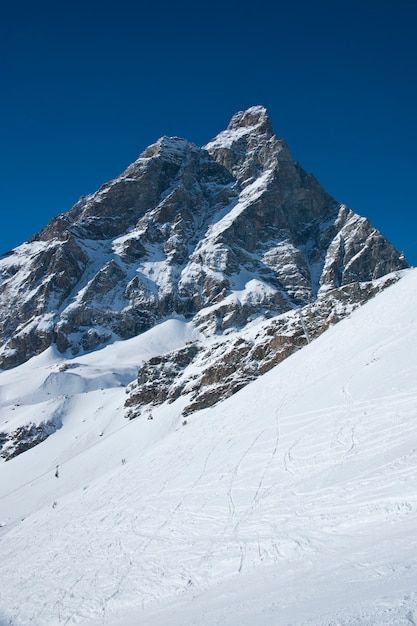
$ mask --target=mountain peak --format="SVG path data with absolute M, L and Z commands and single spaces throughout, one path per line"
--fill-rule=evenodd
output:
M 223 165 L 236 179 L 242 187 L 246 185 L 268 169 L 274 168 L 279 158 L 291 163 L 292 158 L 284 140 L 280 140 L 274 135 L 271 122 L 265 107 L 258 105 L 236 113 L 225 130 L 221 132 L 204 147 L 214 159 Z
M 266 108 L 260 104 L 256 106 L 253 106 L 244 111 L 237 112 L 232 118 L 228 126 L 228 130 L 235 130 L 243 128 L 250 130 L 250 132 L 256 131 L 270 135 L 273 134 L 272 126 Z

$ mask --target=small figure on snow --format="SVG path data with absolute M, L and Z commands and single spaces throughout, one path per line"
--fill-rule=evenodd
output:
M 58 478 L 59 478 L 59 467 L 58 465 L 56 466 L 55 477 Z

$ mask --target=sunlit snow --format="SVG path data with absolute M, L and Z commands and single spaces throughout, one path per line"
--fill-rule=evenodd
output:
M 138 365 L 145 359 L 180 347 L 197 338 L 192 325 L 179 319 L 171 319 L 140 336 L 79 357 L 67 358 L 50 349 L 17 368 L 0 373 L 0 433 L 28 420 L 59 413 L 63 426 L 40 445 L 0 465 L 0 622 L 16 626 L 70 624 L 121 626 L 403 626 L 417 623 L 417 272 L 408 269 L 401 280 L 307 346 L 227 400 L 182 420 L 182 400 L 153 409 L 152 421 L 144 415 L 130 422 L 124 416 L 125 386 L 135 378 Z

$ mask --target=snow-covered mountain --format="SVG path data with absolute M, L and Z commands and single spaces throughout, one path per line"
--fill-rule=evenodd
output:
M 133 337 L 173 314 L 186 316 L 208 335 L 242 327 L 258 316 L 270 317 L 307 304 L 329 290 L 357 282 L 371 281 L 408 265 L 399 254 L 368 222 L 331 198 L 309 174 L 293 161 L 285 142 L 274 136 L 266 110 L 259 106 L 234 115 L 227 129 L 201 149 L 183 139 L 163 137 L 148 149 L 116 179 L 102 186 L 95 194 L 82 198 L 68 213 L 58 216 L 28 242 L 0 259 L 0 367 L 14 367 L 55 343 L 60 352 L 83 353 L 114 340 Z
M 26 422 L 35 415 L 58 416 L 63 426 L 41 444 L 0 465 L 0 623 L 15 626 L 73 624 L 120 626 L 291 626 L 407 626 L 417 622 L 417 319 L 417 274 L 413 268 L 403 272 L 401 279 L 307 345 L 229 398 L 182 420 L 183 397 L 153 408 L 152 415 L 126 421 L 123 411 L 126 383 L 136 376 L 136 364 L 195 342 L 197 331 L 191 322 L 172 318 L 136 337 L 69 359 L 53 346 L 23 364 L 0 374 L 2 423 Z
M 0 626 L 70 624 L 136 626 L 250 626 L 398 625 L 417 623 L 416 458 L 416 275 L 398 251 L 367 221 L 333 199 L 292 159 L 285 142 L 274 135 L 266 110 L 258 105 L 234 116 L 227 129 L 202 148 L 178 138 L 163 138 L 147 149 L 124 173 L 50 222 L 41 232 L 0 260 Z
M 370 223 L 334 200 L 292 159 L 285 142 L 274 135 L 266 110 L 260 105 L 234 115 L 227 129 L 201 149 L 180 138 L 163 138 L 147 149 L 125 172 L 90 196 L 81 199 L 68 213 L 58 216 L 29 241 L 0 259 L 0 367 L 12 368 L 52 346 L 70 358 L 104 346 L 116 340 L 132 338 L 173 316 L 192 322 L 197 334 L 213 340 L 201 341 L 142 364 L 126 401 L 131 419 L 164 400 L 186 395 L 183 416 L 210 405 L 232 394 L 316 336 L 398 278 L 394 272 L 406 268 L 408 263 Z M 34 415 L 30 422 L 14 432 L 0 430 L 1 455 L 6 459 L 45 439 L 61 424 L 57 417 L 47 422 Z M 255 341 L 251 335 L 254 324 L 259 328 Z

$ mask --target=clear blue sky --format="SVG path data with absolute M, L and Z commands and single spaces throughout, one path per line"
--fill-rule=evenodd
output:
M 65 3 L 24 1 L 4 4 L 0 11 L 1 83 L 0 111 L 1 207 L 0 253 L 20 244 L 45 225 L 54 216 L 69 209 L 79 197 L 95 191 L 103 183 L 119 174 L 150 144 L 163 135 L 177 135 L 202 145 L 224 128 L 235 112 L 256 104 L 267 106 L 276 135 L 287 140 L 294 158 L 337 199 L 370 220 L 411 262 L 417 265 L 416 155 L 417 137 L 417 0 L 267 0 L 255 3 L 213 0 L 209 3 L 128 1 L 106 2 L 73 1 Z

